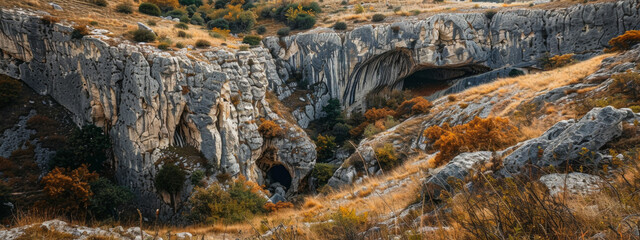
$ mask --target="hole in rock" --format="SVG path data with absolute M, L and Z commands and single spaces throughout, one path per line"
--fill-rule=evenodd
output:
M 278 164 L 270 168 L 267 172 L 267 177 L 270 183 L 272 184 L 278 182 L 288 190 L 290 188 L 291 184 L 292 178 L 287 169 L 282 165 Z
M 415 95 L 424 96 L 428 96 L 436 92 L 447 88 L 459 79 L 468 77 L 487 72 L 491 69 L 481 65 L 464 65 L 466 66 L 446 67 L 422 67 L 402 79 L 402 90 L 411 90 Z

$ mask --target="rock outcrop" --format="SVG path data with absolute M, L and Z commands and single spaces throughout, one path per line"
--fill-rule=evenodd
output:
M 527 66 L 535 64 L 546 52 L 552 55 L 571 53 L 590 55 L 606 47 L 608 40 L 629 30 L 640 28 L 639 4 L 637 0 L 627 0 L 617 2 L 577 5 L 564 9 L 542 10 L 518 10 L 499 12 L 489 19 L 484 13 L 439 14 L 414 22 L 404 21 L 386 25 L 366 25 L 344 33 L 338 33 L 328 29 L 318 29 L 310 32 L 282 38 L 271 37 L 263 41 L 276 59 L 280 73 L 286 80 L 290 74 L 300 74 L 309 85 L 320 84 L 325 85 L 331 98 L 337 98 L 350 110 L 362 110 L 364 97 L 371 91 L 385 87 L 401 88 L 403 78 L 414 72 L 425 69 L 455 69 L 465 66 L 480 66 L 496 69 L 512 66 Z M 272 82 L 274 91 L 286 93 L 294 89 L 284 82 Z M 464 84 L 470 86 L 475 85 L 470 82 Z M 485 81 L 479 78 L 473 81 Z
M 295 123 L 290 123 L 271 110 L 265 96 L 269 83 L 280 81 L 270 54 L 265 48 L 253 48 L 248 51 L 221 50 L 164 52 L 143 44 L 131 44 L 99 35 L 75 39 L 70 38 L 71 27 L 60 24 L 44 24 L 37 15 L 25 11 L 1 9 L 0 14 L 0 73 L 21 79 L 38 93 L 50 95 L 72 113 L 75 122 L 79 125 L 93 123 L 106 129 L 111 136 L 117 181 L 132 188 L 144 212 L 150 215 L 159 207 L 162 218 L 167 218 L 174 213 L 154 189 L 153 180 L 159 166 L 156 162 L 160 157 L 163 148 L 188 145 L 200 150 L 210 165 L 215 166 L 219 173 L 239 174 L 265 185 L 267 169 L 261 169 L 256 162 L 269 154 L 269 160 L 286 168 L 293 179 L 287 194 L 297 192 L 300 184 L 313 167 L 316 158 L 315 145 Z M 265 140 L 257 130 L 261 118 L 274 120 L 286 131 L 283 137 Z M 180 200 L 188 199 L 189 191 L 183 191 Z M 114 47 L 106 42 L 119 42 Z
M 23 239 L 27 238 L 29 232 L 46 232 L 48 231 L 57 233 L 59 235 L 64 235 L 65 239 L 76 239 L 80 240 L 87 239 L 115 239 L 130 240 L 141 239 L 142 235 L 146 239 L 155 239 L 162 240 L 162 237 L 158 237 L 154 238 L 154 236 L 140 229 L 139 227 L 131 227 L 125 230 L 123 227 L 119 226 L 111 228 L 94 228 L 69 224 L 63 221 L 57 220 L 50 220 L 37 224 L 33 224 L 4 230 L 0 230 L 0 238 L 6 240 Z M 178 233 L 173 237 L 179 239 L 190 239 L 192 238 L 180 237 L 192 235 L 189 233 Z M 32 235 L 32 237 L 43 236 L 44 234 Z M 54 234 L 50 234 L 45 236 L 50 236 Z

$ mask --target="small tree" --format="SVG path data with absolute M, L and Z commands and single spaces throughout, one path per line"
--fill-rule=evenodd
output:
M 316 143 L 316 149 L 318 156 L 318 160 L 325 160 L 329 159 L 334 156 L 333 155 L 336 145 L 335 141 L 335 137 L 327 135 L 326 136 L 320 135 L 319 134 Z
M 116 185 L 106 178 L 99 178 L 99 179 L 90 183 L 90 185 L 93 195 L 90 199 L 90 210 L 97 218 L 102 219 L 112 218 L 117 221 L 119 217 L 119 212 L 118 210 L 130 204 L 131 200 L 133 199 L 133 195 L 129 189 L 125 187 Z
M 76 169 L 71 171 L 66 169 L 57 167 L 41 179 L 44 186 L 44 192 L 47 197 L 47 202 L 49 206 L 66 212 L 72 215 L 85 213 L 93 193 L 91 190 L 90 183 L 98 178 L 98 174 L 94 172 L 90 172 L 85 164 Z
M 93 171 L 102 171 L 104 162 L 107 160 L 107 152 L 111 145 L 109 136 L 104 133 L 102 129 L 94 125 L 88 125 L 80 129 L 76 129 L 67 142 L 67 146 L 65 149 L 58 151 L 49 164 L 53 167 L 71 168 L 72 169 L 80 167 L 82 165 L 88 165 L 88 168 Z
M 167 192 L 170 196 L 171 206 L 175 209 L 175 196 L 181 191 L 186 180 L 186 172 L 182 168 L 170 163 L 166 163 L 168 164 L 163 165 L 158 173 L 155 178 L 155 186 L 158 190 Z

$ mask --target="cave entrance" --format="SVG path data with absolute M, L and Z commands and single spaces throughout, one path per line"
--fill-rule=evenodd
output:
M 270 168 L 267 172 L 267 177 L 269 181 L 270 185 L 277 182 L 281 184 L 281 185 L 285 187 L 285 190 L 287 190 L 291 187 L 292 178 L 289 172 L 283 165 L 279 164 Z
M 416 68 L 417 70 L 400 80 L 403 90 L 410 90 L 414 95 L 421 96 L 428 96 L 438 91 L 446 89 L 453 84 L 456 80 L 472 76 L 490 71 L 490 68 L 482 65 L 464 65 L 462 66 L 448 66 L 444 67 L 424 66 L 420 66 Z

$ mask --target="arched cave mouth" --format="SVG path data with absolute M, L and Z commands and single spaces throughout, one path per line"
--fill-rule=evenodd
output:
M 288 170 L 283 165 L 279 164 L 275 165 L 269 169 L 266 173 L 267 175 L 267 179 L 269 180 L 269 184 L 272 184 L 277 182 L 281 184 L 281 185 L 285 187 L 285 190 L 287 190 L 291 187 L 292 179 L 292 178 Z
M 434 67 L 435 66 L 417 66 L 413 72 L 400 80 L 398 82 L 402 90 L 411 90 L 415 95 L 424 96 L 428 96 L 438 91 L 446 89 L 453 84 L 456 80 L 476 75 L 490 71 L 490 68 L 482 65 L 471 65 Z

